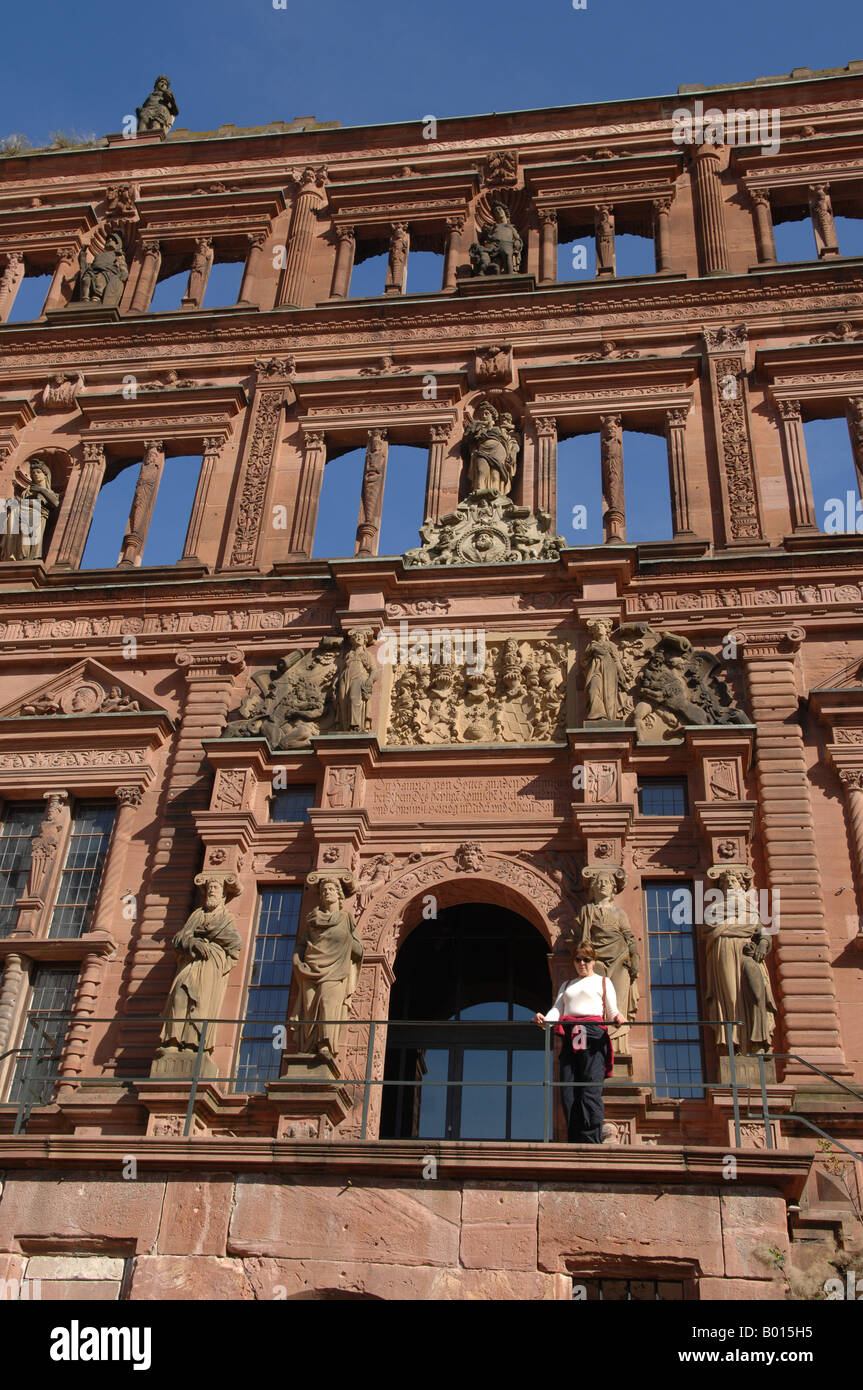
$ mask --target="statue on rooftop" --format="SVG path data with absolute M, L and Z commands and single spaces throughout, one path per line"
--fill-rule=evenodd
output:
M 141 107 L 136 109 L 138 133 L 154 132 L 167 134 L 178 112 L 178 107 L 170 86 L 170 81 L 167 76 L 161 75 L 155 81 L 154 88 Z

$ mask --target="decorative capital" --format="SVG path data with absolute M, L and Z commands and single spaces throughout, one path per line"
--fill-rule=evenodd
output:
M 604 414 L 599 417 L 601 426 L 605 430 L 609 431 L 619 429 L 622 424 L 622 415 L 618 413 Z
M 463 213 L 446 217 L 446 225 L 449 231 L 454 231 L 460 234 L 464 228 L 466 219 Z
M 298 193 L 313 193 L 323 188 L 327 182 L 327 170 L 325 165 L 317 169 L 312 166 L 307 166 L 301 171 L 294 170 L 292 176 L 298 188 Z
M 386 441 L 388 437 L 388 427 L 374 427 L 367 430 L 367 437 L 370 444 L 379 441 Z
M 265 245 L 269 238 L 270 234 L 269 230 L 259 230 L 247 233 L 247 241 L 250 249 L 260 249 Z
M 337 239 L 341 242 L 347 242 L 353 244 L 356 238 L 356 230 L 354 226 L 336 226 L 335 231 Z
M 667 428 L 671 429 L 676 428 L 684 428 L 686 424 L 689 414 L 689 407 L 683 408 L 673 408 L 666 411 L 665 415 Z
M 164 441 L 161 439 L 151 439 L 145 441 L 145 449 L 148 453 L 151 452 L 164 453 Z
M 751 204 L 756 207 L 770 207 L 770 197 L 769 190 L 760 188 L 749 188 L 748 193 Z
M 784 421 L 799 421 L 801 417 L 801 410 L 799 400 L 791 399 L 783 399 L 776 402 L 778 412 Z
M 303 431 L 303 442 L 305 450 L 322 449 L 325 445 L 325 435 L 323 431 L 317 430 Z
M 84 461 L 90 463 L 105 463 L 105 450 L 102 442 L 94 440 L 85 439 L 83 442 L 83 451 Z
M 430 438 L 432 443 L 447 443 L 450 437 L 451 429 L 451 425 L 435 424 L 430 427 Z
M 233 678 L 245 668 L 243 653 L 239 649 L 229 647 L 221 650 L 201 650 L 183 649 L 175 653 L 175 664 L 185 672 L 187 680 L 191 681 L 196 679 Z
M 652 207 L 654 212 L 658 217 L 669 213 L 673 200 L 673 196 L 664 196 L 652 200 Z
M 269 381 L 280 381 L 287 380 L 295 374 L 296 363 L 294 355 L 290 354 L 283 358 L 274 357 L 266 358 L 259 358 L 255 360 L 255 370 L 259 378 L 265 379 Z
M 116 793 L 118 803 L 123 807 L 135 808 L 139 807 L 142 801 L 144 788 L 140 785 L 134 785 L 130 786 L 119 786 Z
M 538 210 L 538 216 L 542 225 L 557 225 L 558 213 L 556 208 L 543 207 Z
M 141 241 L 142 250 L 145 256 L 159 256 L 161 249 L 159 240 L 151 239 Z
M 557 420 L 553 417 L 542 417 L 536 421 L 536 430 L 538 438 L 544 438 L 557 439 Z
M 220 452 L 226 441 L 226 435 L 204 437 L 203 442 L 203 451 L 205 456 L 217 456 Z
M 767 629 L 749 632 L 738 631 L 730 634 L 737 644 L 745 659 L 754 659 L 778 656 L 789 657 L 796 653 L 806 636 L 805 629 L 798 626 L 790 626 L 785 629 Z
M 863 791 L 863 769 L 845 769 L 840 771 L 839 777 L 844 786 L 851 790 L 859 790 Z
M 745 323 L 734 326 L 724 325 L 715 328 L 707 327 L 702 328 L 703 337 L 708 351 L 714 351 L 744 348 L 748 339 L 748 331 Z

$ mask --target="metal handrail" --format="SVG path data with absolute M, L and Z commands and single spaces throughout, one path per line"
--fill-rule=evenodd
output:
M 136 1015 L 81 1018 L 73 1014 L 34 1009 L 27 1018 L 35 1023 L 109 1024 L 124 1031 L 152 1031 L 168 1022 L 193 1022 L 199 1032 L 193 1067 L 188 1077 L 176 1077 L 177 1082 L 191 1084 L 182 1136 L 190 1136 L 198 1093 L 202 1081 L 233 1086 L 250 1078 L 238 1075 L 201 1075 L 211 1025 L 229 1025 L 246 1029 L 246 1041 L 265 1041 L 248 1035 L 258 1029 L 271 1030 L 275 1042 L 277 1031 L 311 1023 L 369 1028 L 364 1076 L 339 1078 L 338 1085 L 350 1089 L 363 1088 L 361 1138 L 366 1139 L 373 1087 L 488 1088 L 543 1088 L 543 1138 L 546 1143 L 552 1138 L 552 1093 L 566 1084 L 579 1088 L 597 1083 L 576 1081 L 562 1082 L 553 1078 L 553 1033 L 557 1020 L 544 1024 L 542 1081 L 475 1081 L 391 1080 L 373 1077 L 376 1030 L 381 1026 L 396 1029 L 404 1027 L 468 1030 L 474 1035 L 484 1030 L 535 1028 L 533 1019 L 506 1020 L 376 1019 L 286 1019 L 282 1016 L 188 1019 L 183 1015 L 165 1016 Z M 734 1048 L 733 1031 L 740 1021 L 686 1018 L 629 1021 L 620 1027 L 652 1030 L 655 1034 L 695 1028 L 724 1028 L 730 1080 L 717 1082 L 703 1080 L 679 1083 L 679 1089 L 703 1092 L 730 1090 L 736 1147 L 741 1145 L 740 1096 L 752 1089 L 738 1074 L 739 1055 Z M 774 1147 L 770 1122 L 780 1119 L 798 1119 L 860 1161 L 860 1156 L 801 1116 L 770 1114 L 765 1065 L 766 1061 L 794 1059 L 860 1101 L 863 1095 L 806 1059 L 790 1053 L 758 1054 L 762 1114 L 750 1117 L 764 1120 L 767 1149 Z M 154 1078 L 113 1073 L 95 1076 L 57 1074 L 39 1079 L 57 1086 L 116 1085 L 127 1087 L 146 1084 Z M 648 1080 L 609 1079 L 604 1082 L 605 1089 L 672 1088 L 675 1082 L 655 1078 L 651 1056 Z M 53 1053 L 35 1052 L 30 1048 L 11 1049 L 0 1056 L 0 1063 L 15 1055 L 61 1062 L 66 1042 Z M 35 1102 L 26 1099 L 1 1105 L 16 1104 L 17 1112 L 14 1133 L 21 1133 Z M 317 1078 L 297 1078 L 297 1086 L 321 1084 Z M 37 1079 L 25 1072 L 21 1082 Z M 687 1041 L 666 1036 L 664 1042 Z

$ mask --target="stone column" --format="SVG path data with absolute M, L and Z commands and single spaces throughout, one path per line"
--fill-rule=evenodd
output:
M 273 469 L 278 454 L 285 404 L 295 401 L 295 394 L 289 381 L 294 368 L 292 358 L 269 362 L 257 361 L 254 397 L 247 415 L 244 439 L 238 472 L 241 480 L 234 505 L 233 532 L 227 564 L 233 567 L 255 568 L 260 548 L 262 531 L 267 523 L 266 509 L 270 495 Z
M 385 479 L 388 453 L 387 430 L 383 429 L 369 429 L 356 538 L 355 555 L 360 556 L 374 555 L 378 553 Z
M 60 516 L 58 520 L 55 564 L 74 568 L 79 565 L 82 557 L 97 498 L 103 481 L 106 465 L 104 447 L 101 442 L 84 439 L 83 444 L 83 463 L 74 468 L 62 502 Z
M 74 248 L 62 247 L 57 250 L 55 268 L 51 284 L 45 301 L 44 312 L 46 313 L 65 308 L 70 301 L 74 279 L 77 269 Z
M 448 450 L 450 431 L 450 425 L 433 425 L 430 429 L 430 441 L 424 519 L 439 520 L 444 480 L 444 463 Z
M 754 214 L 758 263 L 763 264 L 776 264 L 776 254 L 769 191 L 765 189 L 749 189 L 749 195 Z
M 248 250 L 237 303 L 250 304 L 257 304 L 258 300 L 254 296 L 253 286 L 261 274 L 263 255 L 263 249 L 269 239 L 270 231 L 259 231 L 247 234 Z
M 307 167 L 295 180 L 297 191 L 289 232 L 285 272 L 282 279 L 278 301 L 279 306 L 287 305 L 300 306 L 307 301 L 307 281 L 317 229 L 317 214 L 324 201 L 325 171 Z
M 623 467 L 622 428 L 622 418 L 620 414 L 601 415 L 601 457 L 604 543 L 625 543 L 625 501 Z
M 210 271 L 214 260 L 214 252 L 211 237 L 201 237 L 196 240 L 195 250 L 186 289 L 181 301 L 181 310 L 198 309 L 202 306 Z
M 224 435 L 205 437 L 203 442 L 204 448 L 202 463 L 182 556 L 182 561 L 194 561 L 198 560 L 197 551 L 200 542 L 211 480 L 215 465 L 225 441 Z
M 130 313 L 144 313 L 148 311 L 156 284 L 161 263 L 161 249 L 159 241 L 150 239 L 142 242 L 139 274 L 131 300 Z
M 839 771 L 839 776 L 843 791 L 851 832 L 853 859 L 859 894 L 863 889 L 863 769 L 852 769 L 846 768 Z
M 408 255 L 410 250 L 410 237 L 407 224 L 402 222 L 391 223 L 391 234 L 389 246 L 389 256 L 384 291 L 387 296 L 401 295 L 406 292 Z
M 783 454 L 788 479 L 792 526 L 793 531 L 817 531 L 814 512 L 814 503 L 801 418 L 800 403 L 796 400 L 779 400 L 777 405 Z
M 667 410 L 665 418 L 671 494 L 673 537 L 694 535 L 690 524 L 689 503 L 686 473 L 685 438 L 686 423 L 689 412 L 688 408 Z
M 290 543 L 290 552 L 311 556 L 326 458 L 325 434 L 321 431 L 305 431 L 303 437 L 303 459 Z
M 707 143 L 698 147 L 693 156 L 701 226 L 701 240 L 705 274 L 728 273 L 728 260 L 720 170 L 722 156 L 720 151 L 715 145 Z
M 11 953 L 5 956 L 4 966 L 0 980 L 0 1053 L 8 1049 L 13 1029 L 23 992 L 27 984 L 27 977 L 24 967 L 25 957 L 19 954 Z
M 747 328 L 742 324 L 732 327 L 704 328 L 705 365 L 710 387 L 714 430 L 718 454 L 718 479 L 722 494 L 722 528 L 725 545 L 748 545 L 762 537 L 761 515 L 750 418 L 746 356 Z M 719 541 L 720 525 L 716 516 L 713 529 L 715 540 Z
M 58 1071 L 57 1102 L 63 1103 L 74 1097 L 78 1087 L 69 1083 L 84 1072 L 84 1060 L 92 1045 L 92 1025 L 89 1021 L 97 1014 L 98 999 L 103 975 L 107 943 L 102 943 L 99 949 L 90 951 L 83 958 L 72 1010 L 73 1017 L 69 1025 Z
M 140 785 L 120 786 L 116 791 L 117 806 L 91 931 L 111 934 L 115 923 L 122 913 L 122 890 L 128 847 L 131 840 L 135 813 L 142 803 L 143 789 Z
M 462 237 L 466 218 L 462 215 L 457 215 L 446 218 L 447 232 L 442 289 L 449 290 L 456 286 L 458 262 L 461 249 Z
M 596 278 L 615 276 L 616 271 L 615 242 L 615 222 L 613 208 L 610 204 L 601 204 L 594 207 L 596 251 Z
M 536 423 L 537 441 L 536 494 L 536 508 L 544 510 L 555 519 L 557 514 L 557 450 L 558 442 L 557 421 L 553 418 L 541 418 Z
M 785 1049 L 827 1069 L 845 1063 L 840 1037 L 839 1023 L 811 802 L 809 773 L 799 717 L 799 695 L 795 672 L 797 652 L 806 634 L 802 628 L 791 628 L 739 634 L 747 685 L 749 713 L 759 729 L 756 766 L 762 844 L 771 893 L 779 893 L 780 927 L 773 943 L 780 987 Z M 813 1078 L 805 1069 L 790 1061 L 785 1075 Z
M 60 789 L 45 793 L 46 811 L 38 830 L 31 842 L 31 862 L 27 890 L 17 901 L 18 916 L 13 935 L 36 937 L 39 933 L 55 872 L 59 849 L 66 841 L 69 832 L 71 816 L 68 790 Z
M 857 397 L 848 399 L 846 406 L 846 412 L 860 496 L 863 497 L 863 397 Z
M 667 272 L 671 270 L 671 251 L 669 226 L 672 197 L 668 196 L 652 200 L 654 238 L 655 266 L 657 273 Z
M 543 208 L 538 211 L 541 225 L 540 238 L 540 284 L 558 282 L 558 267 L 557 263 L 558 249 L 558 234 L 557 209 Z
M 356 245 L 355 227 L 343 226 L 335 229 L 337 240 L 337 249 L 331 289 L 331 298 L 348 299 Z
M 0 322 L 6 322 L 13 306 L 17 292 L 26 272 L 23 254 L 15 250 L 7 253 L 4 267 L 0 276 Z
M 119 567 L 140 566 L 165 461 L 163 444 L 161 440 L 151 440 L 145 442 L 145 453 L 133 499 L 129 519 L 118 562 Z
M 810 210 L 818 255 L 820 259 L 840 256 L 828 183 L 810 185 L 808 189 Z

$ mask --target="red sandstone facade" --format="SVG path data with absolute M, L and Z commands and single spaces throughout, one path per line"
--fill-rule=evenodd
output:
M 808 419 L 847 415 L 858 476 L 863 468 L 863 261 L 841 255 L 829 212 L 863 216 L 862 67 L 852 68 L 709 93 L 716 106 L 780 110 L 781 148 L 674 144 L 671 114 L 700 95 L 441 121 L 431 141 L 418 125 L 109 137 L 105 148 L 6 158 L 0 188 L 0 318 L 6 318 L 24 274 L 53 274 L 41 317 L 0 326 L 0 491 L 11 497 L 28 459 L 47 458 L 57 499 L 41 556 L 0 563 L 0 798 L 55 807 L 0 944 L 0 1098 L 9 1103 L 39 968 L 78 970 L 54 1086 L 15 1134 L 16 1105 L 0 1108 L 0 1276 L 41 1282 L 43 1297 L 248 1299 L 359 1293 L 373 1298 L 570 1298 L 575 1284 L 654 1288 L 657 1297 L 784 1299 L 788 1282 L 810 1295 L 860 1236 L 861 1165 L 841 1149 L 813 1164 L 819 1134 L 789 1117 L 800 1114 L 853 1151 L 863 1140 L 863 1104 L 848 1091 L 863 1082 L 863 682 L 861 539 L 824 533 L 815 509 L 801 425 Z M 439 912 L 471 902 L 519 914 L 549 954 L 546 1007 L 567 970 L 578 866 L 616 863 L 628 872 L 622 898 L 645 960 L 640 1017 L 648 1018 L 652 985 L 644 901 L 651 883 L 691 882 L 727 859 L 752 865 L 757 888 L 781 891 L 781 922 L 769 963 L 779 1014 L 767 1076 L 772 1146 L 767 1148 L 756 1071 L 745 1067 L 739 1144 L 731 1088 L 708 1029 L 703 1035 L 706 1097 L 662 1096 L 652 1084 L 650 1030 L 636 1027 L 606 1107 L 618 1141 L 589 1152 L 556 1142 L 381 1138 L 381 1090 L 332 1086 L 300 1093 L 277 1081 L 251 1094 L 231 1083 L 239 1029 L 217 1024 L 213 1078 L 200 1083 L 185 1138 L 190 1082 L 147 1078 L 174 966 L 170 940 L 191 912 L 196 873 L 234 871 L 243 889 L 232 907 L 244 950 L 228 981 L 223 1018 L 246 1015 L 261 891 L 302 886 L 311 869 L 352 868 L 369 881 L 356 915 L 366 954 L 340 1059 L 343 1080 L 383 1080 L 387 1030 L 363 1021 L 387 1019 L 400 956 L 433 892 Z M 325 462 L 371 437 L 429 448 L 425 516 L 438 521 L 465 493 L 460 442 L 475 402 L 489 393 L 514 411 L 525 441 L 512 497 L 531 512 L 555 510 L 558 442 L 612 418 L 668 441 L 674 539 L 632 545 L 608 495 L 605 546 L 568 546 L 555 561 L 421 568 L 376 553 L 380 516 L 366 517 L 356 559 L 311 559 Z M 565 716 L 554 738 L 402 745 L 390 737 L 394 672 L 385 668 L 370 703 L 370 732 L 324 734 L 308 747 L 274 752 L 263 738 L 221 738 L 254 673 L 329 635 L 399 623 L 483 630 L 490 644 L 555 642 L 563 653 Z M 586 724 L 581 670 L 590 619 L 668 630 L 717 655 L 734 633 L 726 677 L 749 722 L 691 727 L 674 743 L 639 743 L 632 728 Z M 152 503 L 128 530 L 116 570 L 79 569 L 99 489 L 132 461 L 193 453 L 203 461 L 182 558 L 173 568 L 140 565 Z M 52 927 L 76 806 L 94 802 L 115 808 L 91 922 L 74 937 Z M 657 274 L 622 282 L 602 259 L 596 280 L 557 282 L 556 242 L 594 234 L 606 206 L 617 229 L 654 235 Z M 353 260 L 391 246 L 393 225 L 444 257 L 441 291 L 412 298 L 393 259 L 379 299 L 347 300 Z M 519 277 L 459 275 L 497 197 L 525 240 Z M 77 254 L 100 250 L 115 230 L 131 267 L 117 307 L 74 306 Z M 811 210 L 816 234 L 809 262 L 776 263 L 772 222 Z M 684 779 L 688 810 L 672 822 L 638 812 L 638 781 Z M 245 261 L 239 303 L 223 311 L 199 308 L 211 260 Z M 282 786 L 315 786 L 307 823 L 273 822 L 268 808 L 278 770 Z M 158 277 L 182 268 L 193 272 L 181 312 L 147 313 Z M 44 394 L 56 372 L 84 380 L 70 396 Z M 696 980 L 703 997 L 704 950 L 696 928 Z

